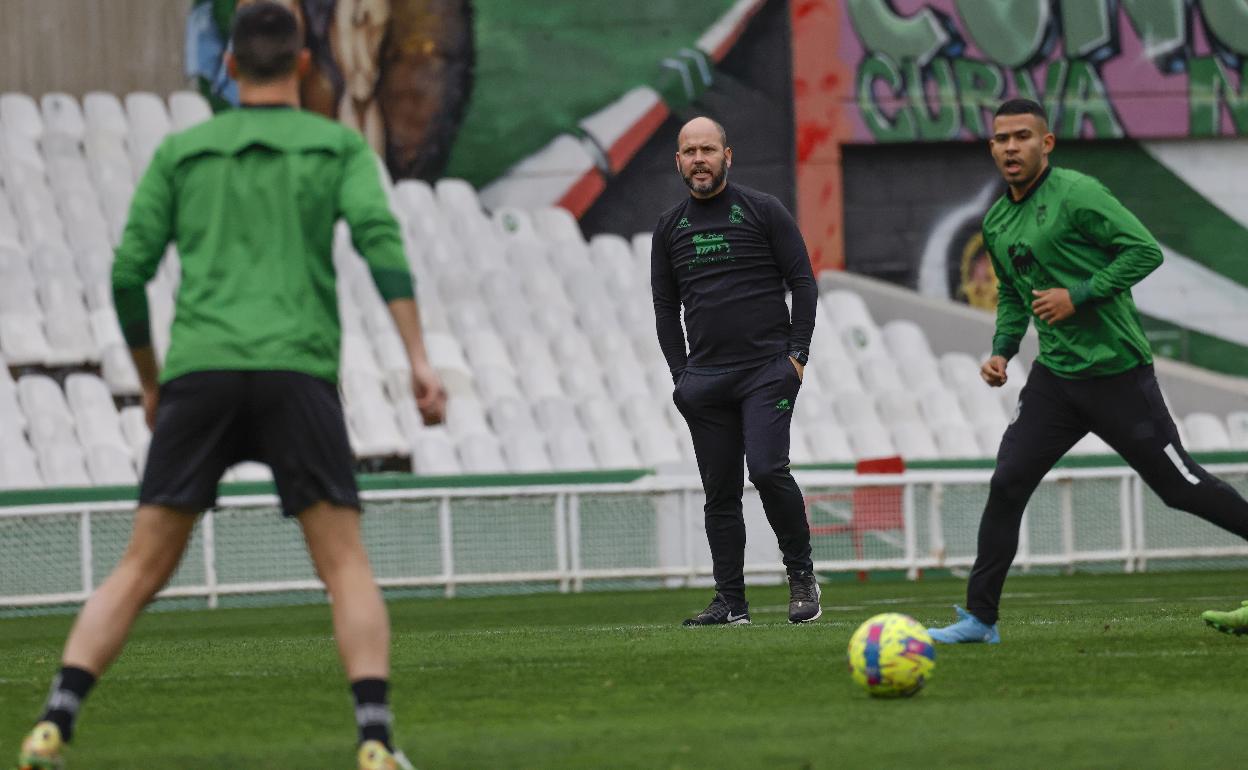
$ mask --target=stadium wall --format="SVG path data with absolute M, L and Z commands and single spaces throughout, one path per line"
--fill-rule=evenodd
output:
M 47 92 L 66 92 L 79 97 L 93 89 L 121 93 L 132 91 L 152 91 L 163 95 L 185 86 L 183 57 L 186 4 L 169 0 L 5 0 L 0 3 L 0 90 L 25 92 L 37 96 Z

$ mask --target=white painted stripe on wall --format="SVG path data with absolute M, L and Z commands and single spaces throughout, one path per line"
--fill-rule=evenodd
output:
M 1146 141 L 1140 143 L 1150 155 L 1213 204 L 1244 227 L 1248 228 L 1248 178 L 1243 171 L 1248 168 L 1248 138 L 1220 138 L 1203 140 L 1191 139 Z
M 1248 345 L 1248 288 L 1163 245 L 1164 261 L 1160 267 L 1131 290 L 1141 312 L 1176 324 L 1180 326 L 1243 345 Z

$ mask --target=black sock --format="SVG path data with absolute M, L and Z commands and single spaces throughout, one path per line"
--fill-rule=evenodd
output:
M 367 678 L 354 681 L 351 685 L 356 704 L 355 711 L 360 743 L 370 740 L 381 741 L 388 750 L 393 750 L 390 733 L 391 715 L 387 702 L 388 681 L 377 678 Z
M 60 671 L 52 684 L 44 712 L 39 721 L 51 721 L 59 727 L 63 741 L 68 743 L 72 738 L 73 727 L 81 704 L 96 681 L 96 676 L 83 669 L 65 665 Z

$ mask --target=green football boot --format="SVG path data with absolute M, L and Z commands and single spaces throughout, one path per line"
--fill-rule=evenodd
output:
M 1248 601 L 1244 601 L 1239 609 L 1227 612 L 1215 611 L 1211 610 L 1203 612 L 1201 616 L 1205 623 L 1221 632 L 1236 635 L 1248 635 Z

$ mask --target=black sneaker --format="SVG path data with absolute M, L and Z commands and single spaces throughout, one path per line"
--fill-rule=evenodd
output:
M 681 624 L 686 627 L 693 627 L 717 625 L 740 625 L 751 624 L 747 604 L 734 607 L 721 594 L 717 593 L 709 605 L 702 611 L 693 617 L 685 619 Z
M 816 577 L 813 572 L 805 571 L 796 571 L 788 574 L 788 579 L 790 591 L 789 612 L 789 622 L 796 624 L 810 622 L 815 620 L 821 616 L 820 598 L 821 594 Z

